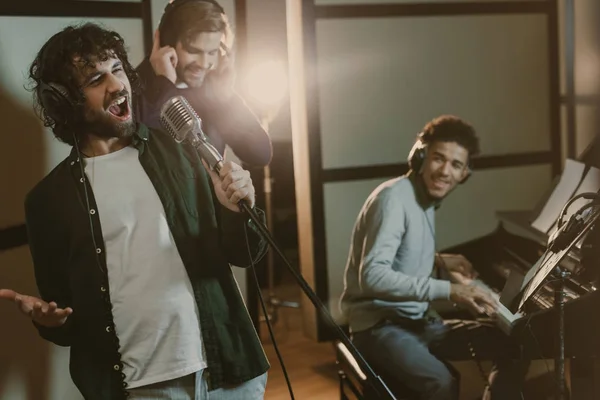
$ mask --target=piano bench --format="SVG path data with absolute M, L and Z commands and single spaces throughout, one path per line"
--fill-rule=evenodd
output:
M 338 367 L 338 374 L 340 389 L 340 400 L 377 400 L 377 398 L 373 393 L 367 380 L 367 376 L 363 373 L 355 359 L 344 344 L 339 341 L 335 341 L 334 344 L 336 355 L 336 364 Z M 407 393 L 395 394 L 397 400 L 415 400 L 408 392 L 407 388 Z

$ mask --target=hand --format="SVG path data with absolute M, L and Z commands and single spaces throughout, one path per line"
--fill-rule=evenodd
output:
M 456 275 L 462 275 L 462 279 L 466 278 L 469 281 L 473 279 L 477 278 L 477 272 L 473 268 L 472 264 L 462 255 L 450 254 L 439 254 L 437 258 L 441 259 L 437 263 L 439 267 L 445 268 L 450 275 L 460 281 L 461 277 Z M 459 282 L 462 283 L 467 283 L 465 282 Z
M 450 282 L 459 284 L 468 285 L 472 284 L 474 283 L 473 279 L 467 277 L 461 273 L 460 272 L 450 271 L 451 272 L 447 272 L 448 278 Z
M 466 306 L 469 309 L 477 314 L 485 314 L 492 316 L 496 313 L 498 306 L 497 302 L 487 290 L 477 286 L 471 285 L 457 284 L 453 283 L 451 286 L 450 300 L 458 304 Z
M 178 61 L 177 54 L 174 48 L 170 46 L 160 47 L 160 39 L 159 30 L 157 29 L 154 34 L 153 45 L 149 60 L 156 75 L 161 75 L 165 77 L 175 84 L 177 77 L 176 68 Z
M 255 190 L 249 172 L 243 169 L 238 165 L 232 162 L 228 161 L 224 163 L 219 175 L 210 169 L 207 164 L 203 161 L 204 166 L 209 173 L 212 180 L 216 195 L 220 203 L 225 207 L 233 211 L 237 212 L 241 211 L 238 204 L 241 200 L 245 200 L 251 208 L 254 207 L 255 199 Z
M 202 86 L 203 93 L 206 98 L 217 104 L 227 104 L 234 94 L 235 92 L 235 76 L 234 59 L 232 55 L 228 54 L 219 58 L 219 62 L 215 70 L 209 72 Z
M 54 302 L 47 303 L 42 300 L 32 296 L 23 295 L 8 289 L 0 289 L 0 299 L 3 299 L 15 302 L 22 313 L 31 317 L 34 322 L 46 327 L 58 327 L 64 324 L 73 311 L 70 307 L 64 309 L 58 308 L 56 303 Z

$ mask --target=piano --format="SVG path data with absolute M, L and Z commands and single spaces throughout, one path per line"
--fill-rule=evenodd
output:
M 502 291 L 509 275 L 513 269 L 523 276 L 539 259 L 546 250 L 547 236 L 530 227 L 529 217 L 531 213 L 527 211 L 499 211 L 497 215 L 499 224 L 495 232 L 483 237 L 445 250 L 447 252 L 465 255 L 477 269 L 481 281 L 499 295 Z M 559 265 L 572 274 L 566 279 L 565 286 L 566 302 L 565 308 L 566 340 L 566 355 L 572 357 L 589 356 L 591 349 L 600 356 L 600 319 L 596 320 L 595 316 L 600 313 L 600 292 L 596 290 L 597 271 L 582 268 L 581 250 L 576 249 L 569 252 Z M 525 305 L 522 316 L 514 320 L 511 329 L 505 333 L 518 337 L 527 343 L 534 338 L 540 343 L 532 351 L 534 357 L 552 358 L 555 350 L 553 333 L 556 329 L 554 306 L 554 285 L 550 282 L 543 285 Z M 599 338 L 588 343 L 580 339 L 589 336 Z
M 595 358 L 600 357 L 600 290 L 596 290 L 600 284 L 600 221 L 598 227 L 587 234 L 581 247 L 570 250 L 558 265 L 571 273 L 565 282 L 565 357 L 570 364 L 571 399 L 600 399 L 600 385 L 594 388 L 593 383 L 598 377 L 599 368 L 595 366 Z M 531 211 L 500 211 L 496 213 L 498 225 L 495 231 L 488 235 L 444 250 L 449 253 L 462 254 L 469 259 L 479 273 L 478 282 L 488 287 L 500 296 L 511 271 L 524 275 L 537 262 L 547 249 L 548 235 L 531 227 L 531 220 L 536 214 Z M 508 322 L 505 318 L 499 318 L 501 329 L 520 343 L 526 356 L 532 359 L 553 359 L 557 353 L 558 335 L 557 313 L 554 306 L 554 285 L 550 276 L 531 299 L 526 302 L 521 315 L 513 315 Z

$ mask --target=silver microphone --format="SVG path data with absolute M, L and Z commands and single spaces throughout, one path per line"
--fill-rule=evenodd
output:
M 174 96 L 165 102 L 161 109 L 160 116 L 160 121 L 162 125 L 170 134 L 176 142 L 180 143 L 185 141 L 189 143 L 198 150 L 202 158 L 209 166 L 213 170 L 220 173 L 223 163 L 223 158 L 213 145 L 209 143 L 205 134 L 202 130 L 202 121 L 186 99 L 182 96 Z

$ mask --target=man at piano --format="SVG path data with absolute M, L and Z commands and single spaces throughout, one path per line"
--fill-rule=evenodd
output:
M 518 348 L 488 320 L 443 320 L 429 305 L 434 300 L 449 300 L 472 311 L 477 315 L 494 316 L 497 304 L 490 292 L 472 283 L 476 274 L 468 260 L 462 255 L 436 254 L 434 213 L 444 198 L 470 175 L 469 160 L 479 152 L 479 141 L 473 126 L 454 116 L 444 115 L 430 121 L 419 135 L 409 155 L 410 173 L 383 183 L 373 191 L 364 204 L 354 226 L 344 280 L 345 287 L 340 302 L 342 314 L 349 322 L 353 342 L 364 358 L 397 396 L 415 393 L 419 399 L 436 400 L 458 399 L 459 389 L 457 374 L 447 361 L 476 358 L 495 361 L 494 369 L 486 379 L 488 383 L 483 398 L 507 400 L 522 399 L 521 390 L 528 363 L 520 361 Z M 448 280 L 433 278 L 434 269 L 447 276 Z

